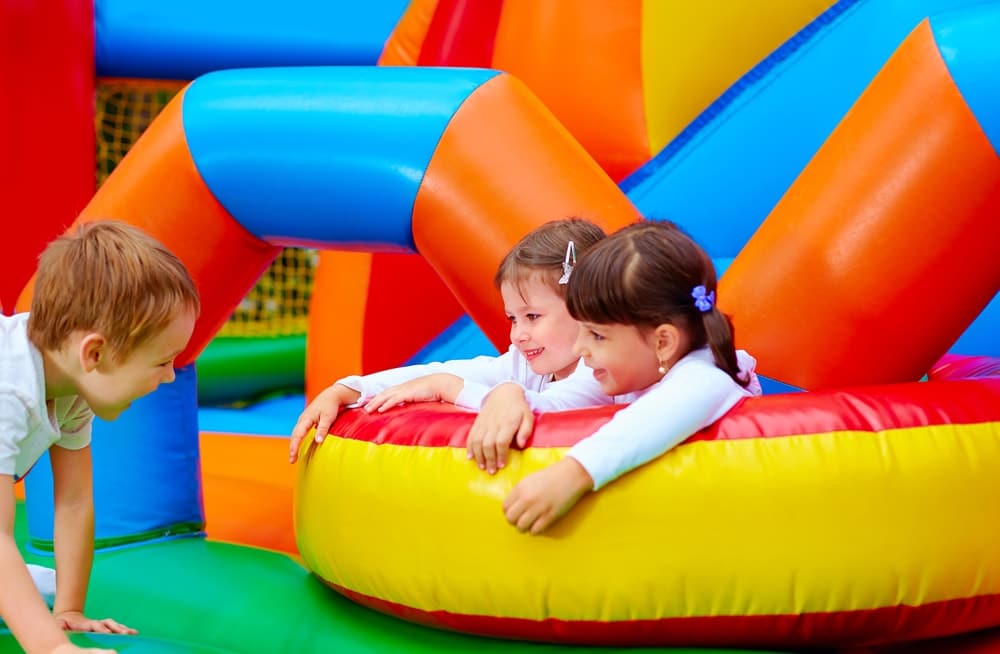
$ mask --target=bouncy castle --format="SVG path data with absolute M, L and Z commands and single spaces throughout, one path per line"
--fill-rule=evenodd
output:
M 723 8 L 655 1 L 381 0 L 350 8 L 303 0 L 279 7 L 261 2 L 137 6 L 122 0 L 64 1 L 33 10 L 0 1 L 12 34 L 3 66 L 33 94 L 33 120 L 53 127 L 26 139 L 21 105 L 9 101 L 11 215 L 33 216 L 4 240 L 13 266 L 0 295 L 5 311 L 29 306 L 33 257 L 70 223 L 113 217 L 140 226 L 179 254 L 198 284 L 204 307 L 188 350 L 178 358 L 177 381 L 140 401 L 117 422 L 94 425 L 97 554 L 89 608 L 140 628 L 141 637 L 79 636 L 78 644 L 177 652 L 566 650 L 639 646 L 662 651 L 973 651 L 994 641 L 1000 622 L 1000 344 L 1000 156 L 1000 116 L 991 73 L 999 59 L 1000 2 L 953 0 L 734 1 Z M 501 257 L 527 230 L 569 214 L 590 218 L 610 231 L 639 219 L 675 221 L 704 246 L 720 269 L 720 305 L 734 318 L 738 345 L 756 355 L 766 390 L 666 455 L 592 496 L 544 538 L 520 535 L 504 521 L 499 502 L 521 477 L 552 462 L 614 412 L 609 408 L 540 415 L 532 443 L 499 475 L 487 477 L 464 459 L 471 415 L 441 404 L 411 406 L 375 417 L 348 411 L 294 469 L 283 456 L 302 396 L 258 405 L 207 409 L 209 395 L 227 402 L 296 384 L 295 356 L 305 361 L 299 382 L 308 397 L 344 374 L 505 350 L 506 327 L 491 277 Z M 204 352 L 247 303 L 247 294 L 275 260 L 307 262 L 313 281 L 296 292 L 294 339 L 249 328 L 231 354 L 217 354 L 214 387 L 199 384 Z M 158 112 L 122 105 L 143 131 L 95 192 L 93 95 L 102 84 L 134 97 L 158 96 Z M 18 533 L 27 559 L 51 564 L 51 481 L 37 465 L 19 510 Z M 0 651 L 16 651 L 11 637 L 0 632 Z

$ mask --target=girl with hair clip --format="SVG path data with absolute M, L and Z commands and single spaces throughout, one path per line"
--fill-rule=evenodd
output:
M 644 222 L 623 228 L 591 249 L 572 273 L 566 301 L 569 313 L 582 324 L 574 348 L 585 364 L 573 376 L 590 374 L 607 396 L 632 396 L 634 400 L 591 435 L 575 444 L 562 460 L 521 480 L 502 504 L 507 520 L 521 532 L 541 533 L 569 511 L 587 491 L 597 490 L 629 471 L 665 453 L 701 429 L 718 420 L 742 399 L 761 392 L 751 367 L 741 366 L 734 348 L 732 323 L 716 306 L 716 274 L 710 258 L 689 236 L 667 222 Z M 509 401 L 511 385 L 504 385 L 498 398 L 490 397 L 485 403 Z
M 341 409 L 362 405 L 366 411 L 383 412 L 395 406 L 411 402 L 444 401 L 477 411 L 483 399 L 495 385 L 509 381 L 533 392 L 559 387 L 578 367 L 580 359 L 573 350 L 578 328 L 565 306 L 566 281 L 575 258 L 605 237 L 603 228 L 579 217 L 547 222 L 522 238 L 501 261 L 493 281 L 501 294 L 510 326 L 511 346 L 502 355 L 401 367 L 362 376 L 350 376 L 338 381 L 319 394 L 299 417 L 291 435 L 289 461 L 296 462 L 301 443 L 311 428 L 315 427 L 315 442 L 322 442 Z M 608 403 L 599 387 L 575 384 L 560 394 L 573 407 Z M 480 441 L 470 435 L 469 459 Z M 526 441 L 530 429 L 520 436 Z

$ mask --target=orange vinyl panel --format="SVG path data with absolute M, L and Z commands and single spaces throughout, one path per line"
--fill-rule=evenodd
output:
M 138 226 L 162 242 L 184 262 L 196 283 L 201 296 L 202 312 L 188 347 L 175 364 L 180 367 L 192 361 L 215 334 L 281 249 L 255 238 L 231 217 L 206 186 L 192 160 L 184 134 L 182 112 L 183 90 L 166 107 L 124 158 L 77 219 L 77 223 L 112 218 Z M 21 295 L 19 310 L 28 310 L 33 280 Z
M 362 370 L 362 344 L 373 254 L 357 252 L 321 251 L 314 279 L 313 291 L 310 300 L 306 360 L 306 396 L 308 401 L 338 379 L 348 375 L 359 374 Z
M 296 467 L 287 463 L 288 439 L 254 435 L 202 432 L 199 437 L 207 534 L 211 539 L 257 546 L 297 554 L 293 527 L 292 508 Z
M 413 211 L 414 237 L 418 250 L 427 258 L 475 321 L 502 352 L 509 344 L 509 330 L 498 293 L 491 282 L 501 258 L 525 233 L 549 220 L 577 216 L 593 220 L 610 231 L 640 219 L 638 212 L 622 192 L 531 92 L 513 76 L 501 74 L 479 87 L 462 105 L 443 135 L 419 189 Z
M 439 0 L 411 0 L 405 11 L 384 46 L 377 64 L 383 66 L 412 66 L 416 65 L 430 26 L 435 14 Z
M 506 0 L 502 11 L 495 44 L 493 67 L 513 74 L 522 79 L 615 180 L 620 180 L 646 162 L 651 155 L 646 125 L 640 53 L 642 9 L 642 0 L 586 0 L 586 11 L 580 11 L 581 0 Z
M 925 20 L 899 48 L 735 260 L 721 283 L 720 302 L 734 316 L 738 344 L 758 356 L 761 373 L 807 389 L 859 384 L 903 382 L 920 378 L 988 303 L 1000 285 L 1000 160 L 952 81 Z

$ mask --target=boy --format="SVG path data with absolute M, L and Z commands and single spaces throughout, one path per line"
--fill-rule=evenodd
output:
M 62 629 L 106 633 L 137 633 L 111 619 L 94 620 L 84 616 L 83 609 L 93 555 L 93 506 L 89 442 L 93 415 L 113 421 L 136 399 L 175 379 L 173 363 L 189 341 L 199 309 L 198 292 L 183 264 L 160 243 L 133 227 L 108 220 L 82 225 L 73 233 L 52 241 L 40 257 L 30 314 L 0 315 L 0 580 L 0 615 L 27 654 L 84 651 L 70 643 Z M 58 583 L 51 615 L 36 588 L 12 537 L 15 506 L 13 486 L 47 449 L 50 455 L 54 486 L 54 538 Z

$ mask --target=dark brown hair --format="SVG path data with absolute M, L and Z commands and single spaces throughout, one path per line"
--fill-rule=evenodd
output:
M 578 258 L 594 245 L 605 238 L 606 234 L 601 227 L 585 219 L 574 217 L 547 222 L 527 234 L 505 255 L 498 268 L 494 278 L 494 284 L 499 289 L 503 283 L 510 283 L 519 288 L 526 281 L 534 276 L 541 274 L 543 279 L 561 296 L 565 297 L 567 285 L 557 283 L 563 274 L 563 267 L 569 242 L 573 241 Z
M 733 338 L 732 322 L 713 303 L 709 311 L 701 312 L 692 294 L 695 287 L 704 286 L 705 294 L 716 292 L 717 281 L 713 263 L 703 249 L 675 225 L 667 221 L 640 222 L 623 228 L 593 247 L 579 262 L 570 279 L 566 302 L 569 313 L 575 320 L 601 324 L 618 324 L 635 326 L 641 329 L 653 329 L 662 324 L 671 324 L 688 334 L 693 350 L 709 345 L 716 365 L 743 387 L 749 382 L 740 378 Z
M 162 244 L 136 227 L 116 221 L 98 221 L 84 224 L 51 242 L 40 256 L 28 322 L 28 336 L 38 349 L 58 350 L 71 333 L 77 330 L 92 330 L 103 334 L 110 346 L 113 360 L 121 362 L 139 345 L 160 332 L 185 308 L 197 314 L 200 307 L 197 289 L 183 263 Z

